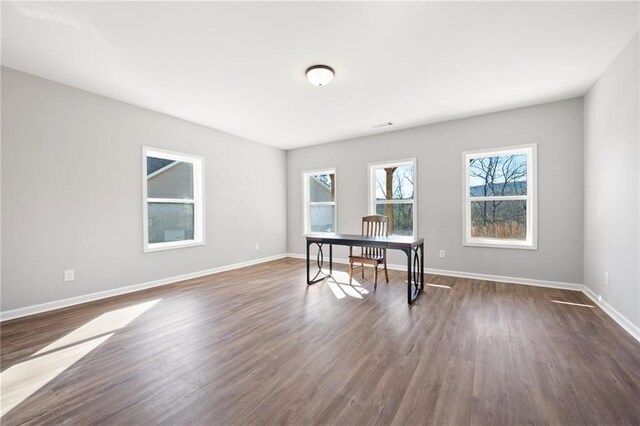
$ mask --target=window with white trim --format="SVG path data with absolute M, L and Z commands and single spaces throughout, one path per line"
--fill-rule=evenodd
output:
M 144 252 L 185 247 L 204 244 L 204 207 L 203 192 L 204 180 L 203 161 L 202 157 L 147 147 L 143 147 L 143 212 Z
M 336 170 L 334 168 L 325 170 L 304 172 L 303 177 L 304 199 L 304 234 L 321 233 L 335 233 L 337 228 L 336 191 Z
M 463 153 L 464 171 L 464 245 L 507 248 L 537 249 L 536 144 Z
M 369 165 L 369 179 L 370 183 L 369 196 L 370 203 L 369 208 L 370 214 L 386 215 L 389 219 L 388 225 L 389 235 L 417 236 L 416 185 L 416 159 L 398 161 L 372 164 Z

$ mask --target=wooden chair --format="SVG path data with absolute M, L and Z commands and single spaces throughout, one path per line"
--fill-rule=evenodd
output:
M 361 267 L 361 274 L 364 279 L 364 264 L 371 264 L 374 268 L 374 290 L 377 286 L 378 266 L 383 263 L 384 267 L 385 276 L 387 284 L 389 282 L 387 266 L 386 248 L 362 247 L 359 256 L 353 254 L 353 247 L 349 247 L 349 284 L 351 284 L 353 272 L 354 263 L 360 263 Z M 362 218 L 362 236 L 388 236 L 388 217 L 380 215 L 371 215 Z

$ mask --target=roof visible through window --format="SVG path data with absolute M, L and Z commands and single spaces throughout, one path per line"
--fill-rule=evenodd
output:
M 172 160 L 147 156 L 147 175 L 149 175 L 160 169 L 161 169 L 176 161 Z

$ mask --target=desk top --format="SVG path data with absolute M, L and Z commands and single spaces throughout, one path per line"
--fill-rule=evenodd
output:
M 364 236 L 357 234 L 311 234 L 306 236 L 307 242 L 317 242 L 340 245 L 363 246 L 372 246 L 394 248 L 408 248 L 417 246 L 424 243 L 424 239 L 411 236 L 391 236 L 387 237 L 379 236 Z

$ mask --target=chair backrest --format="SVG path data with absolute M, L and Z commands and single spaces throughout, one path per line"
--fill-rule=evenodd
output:
M 362 218 L 362 236 L 388 236 L 388 217 L 381 215 L 370 215 Z M 375 247 L 362 247 L 362 255 L 377 256 L 384 256 L 384 249 Z

